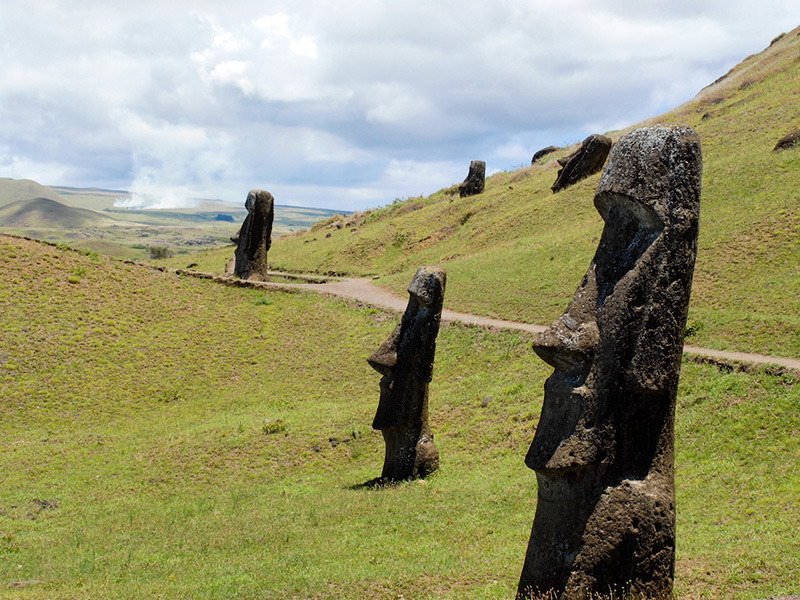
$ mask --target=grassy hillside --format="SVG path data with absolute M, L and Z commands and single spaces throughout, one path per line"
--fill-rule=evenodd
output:
M 54 190 L 43 185 L 35 181 L 26 179 L 22 180 L 18 180 L 7 178 L 0 178 L 0 207 L 22 200 L 29 200 L 35 198 L 46 198 L 67 204 L 64 198 Z
M 772 152 L 778 138 L 800 127 L 800 27 L 777 40 L 763 52 L 749 58 L 690 102 L 650 122 L 683 122 L 695 128 L 702 138 L 704 165 L 700 244 L 690 317 L 691 343 L 723 349 L 746 350 L 800 357 L 800 219 L 800 149 Z M 426 197 L 411 198 L 374 211 L 327 220 L 307 232 L 275 240 L 269 259 L 275 266 L 292 270 L 380 275 L 379 282 L 402 292 L 418 264 L 439 264 L 448 270 L 447 306 L 456 310 L 544 324 L 557 317 L 575 290 L 597 245 L 603 222 L 591 204 L 599 174 L 555 195 L 549 191 L 557 172 L 556 159 L 570 152 L 567 148 L 546 158 L 543 164 L 491 176 L 482 195 L 459 199 L 455 185 Z M 207 266 L 220 270 L 224 264 L 220 253 L 204 256 Z M 609 133 L 616 140 L 624 132 Z
M 377 404 L 379 377 L 364 360 L 395 327 L 397 316 L 319 296 L 233 288 L 0 235 L 0 514 L 0 597 L 18 599 L 146 598 L 245 599 L 506 599 L 513 597 L 535 509 L 535 477 L 522 463 L 540 412 L 543 381 L 550 371 L 530 350 L 531 337 L 452 325 L 441 328 L 431 392 L 431 423 L 442 458 L 442 470 L 428 481 L 375 490 L 360 485 L 381 473 L 383 442 L 369 427 Z M 800 577 L 800 542 L 796 535 L 800 510 L 800 386 L 794 377 L 777 373 L 721 373 L 711 365 L 684 365 L 677 423 L 678 537 L 677 589 L 679 598 L 751 599 L 796 592 Z
M 113 220 L 95 211 L 69 206 L 55 200 L 39 197 L 29 200 L 22 200 L 0 207 L 0 227 L 7 229 L 16 228 L 50 228 L 56 225 L 66 228 L 76 228 L 106 226 L 113 224 Z

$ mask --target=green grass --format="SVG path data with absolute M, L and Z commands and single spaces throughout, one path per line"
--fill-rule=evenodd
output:
M 310 294 L 291 294 L 229 287 L 16 239 L 0 237 L 0 411 L 0 596 L 11 598 L 164 598 L 476 599 L 513 597 L 535 509 L 535 475 L 522 464 L 541 409 L 543 382 L 551 370 L 530 351 L 531 336 L 451 325 L 441 328 L 431 392 L 431 424 L 442 460 L 441 470 L 427 481 L 374 490 L 360 486 L 381 473 L 383 438 L 369 427 L 377 405 L 379 377 L 364 360 L 393 329 L 399 316 Z M 679 598 L 759 598 L 795 591 L 800 577 L 800 548 L 798 544 L 800 389 L 792 376 L 766 373 L 721 373 L 713 366 L 685 363 L 677 412 L 678 537 L 677 589 Z M 8 587 L 13 582 L 32 582 L 27 588 Z

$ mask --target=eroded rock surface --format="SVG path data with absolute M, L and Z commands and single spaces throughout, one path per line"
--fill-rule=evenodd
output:
M 437 267 L 419 267 L 409 287 L 409 302 L 401 321 L 386 341 L 367 359 L 370 365 L 381 374 L 379 403 L 372 427 L 382 431 L 386 446 L 385 459 L 381 480 L 396 481 L 426 476 L 438 468 L 439 457 L 428 422 L 428 388 L 432 377 L 437 335 L 439 329 L 446 279 L 445 271 Z
M 569 156 L 563 158 L 558 161 L 562 167 L 558 172 L 556 180 L 551 189 L 555 193 L 601 170 L 612 147 L 612 141 L 609 137 L 593 134 L 586 138 L 582 143 L 580 148 Z
M 461 198 L 479 194 L 483 192 L 485 184 L 485 161 L 473 160 L 470 165 L 468 174 L 465 180 L 459 186 L 459 192 Z
M 675 528 L 673 456 L 675 402 L 697 242 L 702 162 L 700 140 L 692 128 L 660 126 L 636 130 L 622 137 L 612 151 L 593 202 L 606 223 L 594 259 L 566 310 L 534 344 L 534 351 L 555 370 L 545 383 L 545 399 L 539 424 L 525 462 L 537 474 L 538 502 L 529 545 L 518 589 L 518 598 L 552 598 L 572 600 L 601 596 L 671 599 L 674 572 Z
M 268 280 L 268 254 L 271 244 L 271 235 L 274 216 L 274 198 L 269 192 L 261 190 L 251 190 L 248 194 L 245 205 L 249 212 L 237 236 L 237 247 L 235 253 L 234 273 L 241 278 L 262 281 Z

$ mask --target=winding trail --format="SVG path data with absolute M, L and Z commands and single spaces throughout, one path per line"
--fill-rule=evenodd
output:
M 399 297 L 387 289 L 373 284 L 369 278 L 344 278 L 334 281 L 327 281 L 320 283 L 283 283 L 257 282 L 258 287 L 286 288 L 311 291 L 332 295 L 402 313 L 407 306 L 407 298 Z M 773 365 L 783 367 L 800 373 L 800 360 L 791 358 L 777 357 L 754 353 L 715 350 L 685 344 L 684 350 L 688 355 L 713 362 L 722 362 L 729 361 L 751 365 Z M 532 333 L 540 333 L 547 328 L 544 326 L 490 318 L 444 309 L 442 313 L 442 320 L 446 322 L 457 322 L 484 327 L 520 330 Z M 276 272 L 276 276 L 284 275 Z

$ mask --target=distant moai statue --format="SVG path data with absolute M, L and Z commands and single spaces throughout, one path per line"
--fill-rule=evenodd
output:
M 467 176 L 463 182 L 458 186 L 460 197 L 466 197 L 479 194 L 484 191 L 485 181 L 485 161 L 475 160 L 471 162 Z
M 418 477 L 423 478 L 438 468 L 439 457 L 428 422 L 428 387 L 432 378 L 436 341 L 440 323 L 446 279 L 445 271 L 437 267 L 419 267 L 408 289 L 409 301 L 401 321 L 386 341 L 367 359 L 369 364 L 381 374 L 379 403 L 372 427 L 382 431 L 386 447 L 384 464 L 381 479 L 385 481 L 398 481 Z
M 538 503 L 516 598 L 586 599 L 595 597 L 672 599 L 675 541 L 674 475 L 674 410 L 697 242 L 702 162 L 699 136 L 686 126 L 658 126 L 628 132 L 613 149 L 593 202 L 606 223 L 594 259 L 564 314 L 533 344 L 537 354 L 556 370 L 545 382 L 542 415 L 525 463 L 537 473 Z
M 568 156 L 557 160 L 562 167 L 558 172 L 556 180 L 550 189 L 555 193 L 601 170 L 613 145 L 610 137 L 594 134 L 587 137 L 582 143 L 579 149 Z
M 245 205 L 248 213 L 238 234 L 230 239 L 236 240 L 234 274 L 243 279 L 264 280 L 268 279 L 268 254 L 271 244 L 271 235 L 274 216 L 274 198 L 269 192 L 261 190 L 251 190 L 248 194 Z
M 550 146 L 543 148 L 534 153 L 531 161 L 531 165 L 535 164 L 541 160 L 546 156 L 550 154 L 559 150 L 561 148 L 554 146 Z

